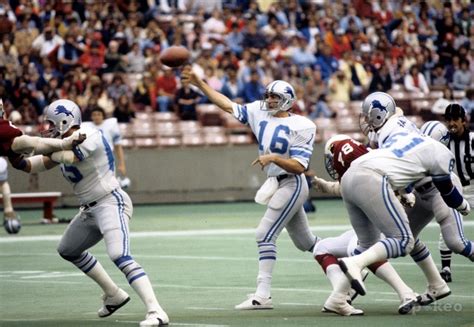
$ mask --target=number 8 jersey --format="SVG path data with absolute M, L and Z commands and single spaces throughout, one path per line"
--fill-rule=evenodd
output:
M 81 127 L 79 131 L 87 136 L 86 140 L 81 144 L 75 147 L 73 151 L 79 161 L 71 165 L 61 164 L 61 170 L 64 176 L 73 186 L 74 193 L 79 199 L 81 205 L 87 204 L 100 199 L 119 187 L 119 183 L 115 177 L 114 168 L 114 159 L 112 151 L 109 144 L 103 135 L 101 131 L 87 127 Z
M 271 113 L 261 110 L 261 101 L 257 101 L 242 106 L 238 104 L 234 103 L 233 108 L 233 114 L 241 123 L 249 125 L 257 139 L 259 144 L 259 155 L 270 154 L 278 154 L 285 158 L 289 158 L 297 160 L 307 170 L 311 158 L 316 131 L 316 125 L 310 120 L 302 116 L 289 113 L 290 117 L 274 117 Z M 268 176 L 277 176 L 288 172 L 273 163 L 272 163 L 264 168 Z

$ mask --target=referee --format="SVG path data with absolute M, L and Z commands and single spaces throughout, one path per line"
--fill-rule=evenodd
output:
M 474 204 L 474 132 L 470 132 L 469 123 L 466 116 L 465 109 L 460 105 L 456 103 L 452 103 L 446 107 L 444 116 L 450 135 L 450 140 L 447 146 L 455 156 L 456 165 L 455 163 L 454 171 L 461 181 L 463 188 L 463 196 L 473 208 Z M 452 282 L 450 265 L 452 252 L 447 247 L 442 237 L 440 237 L 439 249 L 440 249 L 442 268 L 440 273 L 442 278 L 447 282 Z

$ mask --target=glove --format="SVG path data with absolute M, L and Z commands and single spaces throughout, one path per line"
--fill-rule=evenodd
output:
M 403 193 L 405 194 L 400 194 L 399 199 L 402 205 L 407 208 L 412 208 L 414 207 L 416 198 L 414 194 L 412 193 Z
M 341 196 L 340 186 L 339 182 L 330 182 L 316 176 L 314 176 L 314 177 L 311 182 L 311 183 L 317 191 L 337 196 Z
M 464 199 L 461 205 L 456 208 L 455 208 L 461 215 L 465 216 L 469 214 L 470 212 L 470 206 L 468 202 Z

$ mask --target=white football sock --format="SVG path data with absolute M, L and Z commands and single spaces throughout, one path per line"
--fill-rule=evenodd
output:
M 413 293 L 413 290 L 407 285 L 405 283 L 400 277 L 396 271 L 390 263 L 387 262 L 380 266 L 379 266 L 375 272 L 376 276 L 384 281 L 388 284 L 395 290 L 402 301 L 404 300 L 404 295 L 409 293 Z
M 8 212 L 9 213 L 13 212 L 13 208 L 11 198 L 11 192 L 9 184 L 7 181 L 5 181 L 2 186 L 3 202 L 4 208 L 4 212 Z
M 387 252 L 384 245 L 380 242 L 378 242 L 372 246 L 368 249 L 360 254 L 349 258 L 352 260 L 358 265 L 359 265 L 361 269 L 373 263 L 387 259 Z
M 445 284 L 444 280 L 441 277 L 439 273 L 431 255 L 428 255 L 426 258 L 420 261 L 416 262 L 423 272 L 427 280 L 429 285 L 433 286 L 437 286 Z
M 102 265 L 97 261 L 93 268 L 89 270 L 86 274 L 88 276 L 96 282 L 102 289 L 107 296 L 112 296 L 116 294 L 118 287 L 104 269 Z
M 337 264 L 330 264 L 332 265 L 327 266 L 326 271 L 327 278 L 328 278 L 331 284 L 333 289 L 333 293 L 342 294 L 347 295 L 350 289 L 350 284 L 348 280 L 345 275 Z
M 257 289 L 255 294 L 263 298 L 271 298 L 271 287 L 272 273 L 274 266 L 276 262 L 275 260 L 259 260 L 259 272 L 257 278 Z
M 131 286 L 139 296 L 142 301 L 145 305 L 147 309 L 147 312 L 157 312 L 163 310 L 159 304 L 154 292 L 150 281 L 147 275 L 145 275 L 135 280 L 130 284 Z

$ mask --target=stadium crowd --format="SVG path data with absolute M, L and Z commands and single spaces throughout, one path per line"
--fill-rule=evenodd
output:
M 101 107 L 109 117 L 115 116 L 119 122 L 129 122 L 136 111 L 175 111 L 183 119 L 196 120 L 196 104 L 206 103 L 207 99 L 179 80 L 180 69 L 170 69 L 159 62 L 159 53 L 171 45 L 183 45 L 191 51 L 193 68 L 215 89 L 237 102 L 250 102 L 262 98 L 265 84 L 276 79 L 285 80 L 295 87 L 298 99 L 294 111 L 311 117 L 333 117 L 338 114 L 328 103 L 361 100 L 372 91 L 388 91 L 396 84 L 403 85 L 405 91 L 428 94 L 432 90 L 464 91 L 461 102 L 469 115 L 474 109 L 474 6 L 468 2 L 363 0 L 345 1 L 301 1 L 177 0 L 60 1 L 38 0 L 0 0 L 0 97 L 4 100 L 6 113 L 18 125 L 38 125 L 45 106 L 57 99 L 66 98 L 78 103 L 87 121 L 93 108 Z

